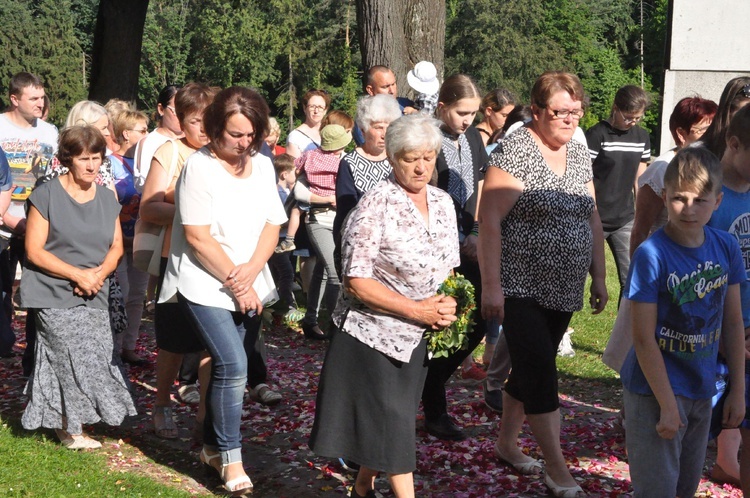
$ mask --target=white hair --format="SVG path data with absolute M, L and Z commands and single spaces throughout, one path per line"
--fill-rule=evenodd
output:
M 358 100 L 355 120 L 357 125 L 363 133 L 367 132 L 373 123 L 382 122 L 389 123 L 401 117 L 402 113 L 401 109 L 397 101 L 393 96 L 386 94 L 380 94 L 372 96 L 364 96 Z
M 439 127 L 441 122 L 431 117 L 420 114 L 413 114 L 400 117 L 391 123 L 386 132 L 385 142 L 387 157 L 393 161 L 405 152 L 427 148 L 439 153 L 442 146 L 442 133 Z
M 103 116 L 108 115 L 106 109 L 99 103 L 92 101 L 85 100 L 77 103 L 72 107 L 68 114 L 64 127 L 64 129 L 74 126 L 88 125 L 92 125 L 98 121 Z

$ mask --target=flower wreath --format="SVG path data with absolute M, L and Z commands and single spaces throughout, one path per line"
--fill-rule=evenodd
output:
M 472 330 L 474 325 L 472 314 L 476 308 L 475 293 L 473 284 L 461 274 L 456 273 L 451 275 L 439 286 L 437 293 L 456 298 L 457 304 L 457 320 L 447 327 L 440 330 L 426 330 L 426 337 L 428 341 L 427 347 L 430 358 L 447 357 L 460 349 L 465 349 L 468 344 L 468 335 Z

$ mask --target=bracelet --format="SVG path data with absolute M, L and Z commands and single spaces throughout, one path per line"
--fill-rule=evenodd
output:
M 478 236 L 479 232 L 479 224 L 478 222 L 474 222 L 470 235 Z

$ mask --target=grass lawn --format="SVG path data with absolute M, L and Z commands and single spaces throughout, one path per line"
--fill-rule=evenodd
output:
M 20 421 L 0 420 L 0 496 L 7 497 L 158 497 L 188 498 L 190 494 L 163 485 L 149 478 L 126 472 L 116 472 L 108 469 L 106 453 L 93 451 L 74 451 L 66 449 L 59 445 L 52 431 L 25 431 L 20 425 Z

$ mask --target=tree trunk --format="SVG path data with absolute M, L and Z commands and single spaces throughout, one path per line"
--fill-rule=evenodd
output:
M 396 75 L 400 95 L 407 96 L 410 90 L 406 78 L 408 71 L 412 69 L 417 62 L 424 60 L 430 61 L 436 66 L 439 77 L 442 81 L 444 66 L 445 25 L 445 0 L 357 0 L 357 17 L 360 45 L 364 71 L 375 65 L 384 65 L 390 67 Z
M 135 101 L 137 97 L 142 40 L 148 4 L 148 0 L 100 0 L 94 38 L 89 99 L 104 103 L 113 97 L 128 101 Z

